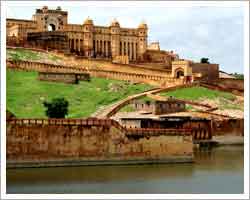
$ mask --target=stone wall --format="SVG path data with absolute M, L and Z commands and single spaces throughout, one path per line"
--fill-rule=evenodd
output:
M 212 82 L 217 81 L 217 80 L 219 77 L 219 66 L 218 64 L 214 64 L 198 63 L 192 63 L 191 65 L 192 69 L 192 73 L 200 73 L 202 75 L 201 79 L 208 82 Z
M 186 133 L 190 132 L 193 138 L 193 142 L 206 141 L 211 140 L 212 138 L 213 133 L 211 124 L 211 120 L 195 118 L 183 117 L 175 117 L 165 118 L 165 120 L 163 116 L 159 121 L 159 119 L 149 118 L 138 118 L 134 117 L 136 118 L 121 118 L 121 124 L 126 127 L 129 133 L 128 135 L 134 134 L 138 137 L 142 135 L 147 135 L 148 132 L 154 132 L 156 129 L 158 133 L 154 134 L 164 133 L 165 131 L 170 132 L 171 130 L 175 131 L 177 128 L 180 135 L 182 131 Z
M 214 136 L 223 135 L 233 135 L 244 136 L 244 119 L 225 119 L 227 120 L 215 121 L 212 124 L 213 130 L 213 134 Z
M 152 42 L 148 44 L 147 50 L 155 50 L 160 51 L 160 46 L 159 42 Z
M 38 32 L 48 34 L 55 32 L 59 32 L 67 34 L 67 50 L 78 55 L 83 55 L 89 57 L 104 57 L 108 58 L 118 56 L 128 56 L 129 61 L 135 61 L 141 58 L 147 47 L 147 36 L 148 28 L 146 23 L 142 23 L 136 28 L 122 28 L 117 20 L 113 20 L 109 26 L 98 26 L 94 25 L 94 21 L 88 17 L 82 24 L 68 24 L 68 11 L 62 11 L 61 8 L 54 9 L 50 9 L 46 6 L 41 9 L 36 9 L 36 13 L 32 16 L 32 20 L 27 20 L 7 19 L 7 35 L 9 35 L 12 28 L 17 25 L 24 27 L 24 33 L 18 37 L 21 39 L 27 36 L 28 33 L 35 34 Z M 60 50 L 60 45 L 53 46 L 53 41 L 47 40 L 45 43 L 41 41 L 37 44 L 42 43 L 41 48 L 45 49 L 47 44 L 51 47 Z M 61 41 L 59 44 L 65 43 Z
M 125 64 L 129 64 L 129 60 L 128 56 L 116 56 L 112 61 L 112 63 Z
M 139 111 L 150 112 L 156 115 L 171 113 L 173 113 L 185 111 L 185 103 L 177 100 L 161 101 L 149 101 L 147 102 L 143 101 L 137 100 L 133 102 L 133 106 L 135 110 Z
M 32 32 L 27 34 L 27 42 L 30 47 L 43 49 L 47 50 L 48 49 L 53 50 L 57 50 L 62 52 L 67 53 L 69 52 L 68 41 L 68 37 L 64 32 L 58 31 L 50 31 L 48 32 Z
M 177 77 L 181 78 L 181 76 L 177 73 L 182 72 L 182 76 L 192 76 L 192 68 L 189 66 L 191 66 L 191 62 L 187 60 L 176 60 L 171 63 L 172 65 L 172 77 Z
M 201 81 L 200 84 L 200 86 L 205 87 L 212 90 L 216 90 L 225 92 L 229 92 L 235 95 L 240 96 L 244 96 L 244 87 L 243 90 L 241 88 L 240 90 L 241 86 L 239 82 L 239 87 L 235 86 L 236 87 L 232 87 L 232 84 L 230 88 L 230 84 L 223 84 L 223 83 L 222 81 L 219 85 L 218 81 L 220 80 L 208 83 L 205 81 L 206 82 Z
M 100 163 L 107 161 L 111 161 L 115 163 L 121 161 L 135 161 L 135 163 L 146 162 L 175 162 L 191 161 L 193 157 L 193 152 L 192 137 L 187 133 L 181 134 L 176 130 L 174 134 L 160 134 L 153 136 L 139 138 L 127 138 L 125 129 L 116 122 L 112 120 L 99 120 L 91 119 L 81 120 L 73 119 L 69 120 L 65 119 L 53 119 L 47 120 L 31 119 L 33 120 L 12 119 L 7 122 L 7 166 L 14 167 L 31 163 L 50 162 L 54 163 L 64 161 L 69 161 L 76 164 L 80 161 L 90 165 L 92 161 L 99 161 Z
M 219 87 L 224 87 L 229 88 L 233 90 L 235 89 L 236 90 L 244 91 L 244 80 L 236 79 L 221 78 L 217 81 L 217 85 L 221 86 Z
M 83 74 L 67 73 L 57 73 L 39 72 L 38 79 L 41 80 L 46 81 L 61 82 L 74 84 L 78 84 L 80 80 L 87 81 L 91 80 L 90 79 L 90 77 L 88 73 Z
M 34 71 L 43 72 L 48 72 L 69 73 L 89 73 L 91 76 L 96 77 L 106 78 L 113 79 L 122 80 L 126 80 L 134 82 L 140 82 L 149 84 L 157 86 L 178 85 L 182 84 L 182 80 L 178 79 L 176 79 L 166 76 L 162 75 L 153 75 L 144 73 L 144 74 L 132 72 L 131 73 L 127 72 L 123 72 L 107 70 L 103 70 L 100 68 L 90 68 L 90 69 L 83 65 L 84 66 L 73 66 L 57 65 L 37 62 L 23 61 L 17 61 L 7 60 L 7 67 L 9 68 L 16 69 L 20 69 L 30 71 L 30 70 Z
M 167 51 L 153 50 L 148 50 L 143 54 L 144 58 L 143 62 L 156 63 L 163 63 L 167 66 L 165 67 L 171 67 L 171 63 L 175 58 L 175 56 L 171 54 L 166 52 Z

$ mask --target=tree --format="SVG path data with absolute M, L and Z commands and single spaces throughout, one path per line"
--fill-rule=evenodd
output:
M 50 118 L 65 118 L 65 117 L 68 113 L 68 105 L 69 105 L 68 101 L 63 98 L 55 98 L 50 102 L 48 102 L 44 101 L 43 104 L 46 108 L 46 116 Z
M 209 64 L 209 60 L 208 62 L 209 58 L 203 58 L 205 57 L 201 58 L 200 62 L 202 63 L 206 63 Z
M 244 80 L 244 74 L 236 73 L 237 72 L 229 74 L 232 75 L 237 79 Z

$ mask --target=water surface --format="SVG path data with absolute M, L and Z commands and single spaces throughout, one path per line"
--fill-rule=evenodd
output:
M 197 152 L 195 156 L 195 163 L 191 164 L 156 164 L 138 165 L 116 166 L 93 166 L 71 167 L 38 168 L 10 169 L 7 170 L 7 193 L 213 193 L 243 193 L 244 182 L 243 163 L 243 146 L 227 146 L 215 148 L 209 152 Z

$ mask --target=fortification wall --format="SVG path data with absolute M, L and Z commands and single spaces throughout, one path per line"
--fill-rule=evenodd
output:
M 242 90 L 239 89 L 235 87 L 236 88 L 232 88 L 228 87 L 228 85 L 227 84 L 223 85 L 222 83 L 220 84 L 217 83 L 219 82 L 213 82 L 213 83 L 211 82 L 209 83 L 201 81 L 200 84 L 200 86 L 205 87 L 209 89 L 221 91 L 225 92 L 229 92 L 236 95 L 240 96 L 244 96 L 244 89 Z
M 38 77 L 39 80 L 48 81 L 57 82 L 61 82 L 73 84 L 78 84 L 79 81 L 90 81 L 90 75 L 86 73 L 79 74 L 65 73 L 55 73 L 39 72 Z
M 106 161 L 113 164 L 126 161 L 135 163 L 146 162 L 175 162 L 192 161 L 193 155 L 192 136 L 187 134 L 179 134 L 177 130 L 173 134 L 158 135 L 145 138 L 135 139 L 126 137 L 125 129 L 116 122 L 112 120 L 85 119 L 85 120 L 76 119 L 66 120 L 68 119 L 33 120 L 12 119 L 7 122 L 7 166 L 11 167 L 26 166 L 30 165 L 39 166 L 39 164 L 44 163 L 55 165 L 69 162 L 76 165 L 83 164 L 91 164 L 91 162 L 97 162 L 105 164 Z
M 150 68 L 154 66 L 147 67 L 149 66 L 142 64 L 143 65 L 127 64 L 123 64 L 111 63 L 111 60 L 97 58 L 93 59 L 94 58 L 88 58 L 80 57 L 73 55 L 66 55 L 57 51 L 58 52 L 54 52 L 50 51 L 50 53 L 52 53 L 60 57 L 64 58 L 65 65 L 74 67 L 78 66 L 82 66 L 86 67 L 90 69 L 97 69 L 101 70 L 114 71 L 127 73 L 131 73 L 142 74 L 159 76 L 166 77 L 171 77 L 171 71 L 157 68 Z M 41 49 L 28 48 L 16 47 L 12 47 L 10 46 L 7 48 L 12 49 L 26 49 L 34 51 L 43 52 L 48 53 L 48 51 Z
M 244 91 L 244 80 L 236 79 L 220 78 L 219 78 L 217 82 L 217 83 L 220 87 L 224 87 L 229 88 L 233 90 L 235 89 L 236 90 Z
M 195 73 L 201 73 L 202 75 L 202 79 L 208 81 L 208 82 L 212 82 L 216 80 L 216 82 L 219 77 L 219 66 L 218 64 L 214 64 L 198 63 L 193 63 L 191 64 L 192 70 L 192 72 Z
M 89 68 L 82 66 L 73 66 L 57 65 L 37 62 L 23 61 L 17 61 L 7 60 L 7 67 L 15 69 L 27 70 L 28 71 L 33 70 L 31 71 L 45 72 L 50 73 L 48 72 L 69 73 L 78 73 L 76 74 L 84 73 L 88 73 L 92 76 L 95 77 L 108 78 L 110 79 L 125 80 L 136 82 L 140 82 L 149 84 L 157 86 L 166 86 L 176 84 L 182 84 L 182 80 L 169 77 L 165 76 L 147 74 L 143 74 L 134 72 L 133 73 L 114 71 L 107 70 L 103 70 L 99 68 Z
M 231 135 L 244 136 L 244 119 L 225 119 L 227 120 L 215 121 L 212 123 L 213 131 L 213 136 L 227 135 Z

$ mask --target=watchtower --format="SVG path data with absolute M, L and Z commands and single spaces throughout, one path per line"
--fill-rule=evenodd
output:
M 138 58 L 139 60 L 143 60 L 143 55 L 146 51 L 147 49 L 147 34 L 148 28 L 146 23 L 142 22 L 138 27 L 138 41 L 139 39 L 138 46 Z
M 119 55 L 120 45 L 120 26 L 119 22 L 115 19 L 111 22 L 110 28 L 111 34 L 111 48 L 112 58 L 114 58 Z
M 92 19 L 88 17 L 84 22 L 83 27 L 83 33 L 84 31 L 83 36 L 84 34 L 83 41 L 84 51 L 84 55 L 88 57 L 93 56 L 93 34 L 94 24 Z

